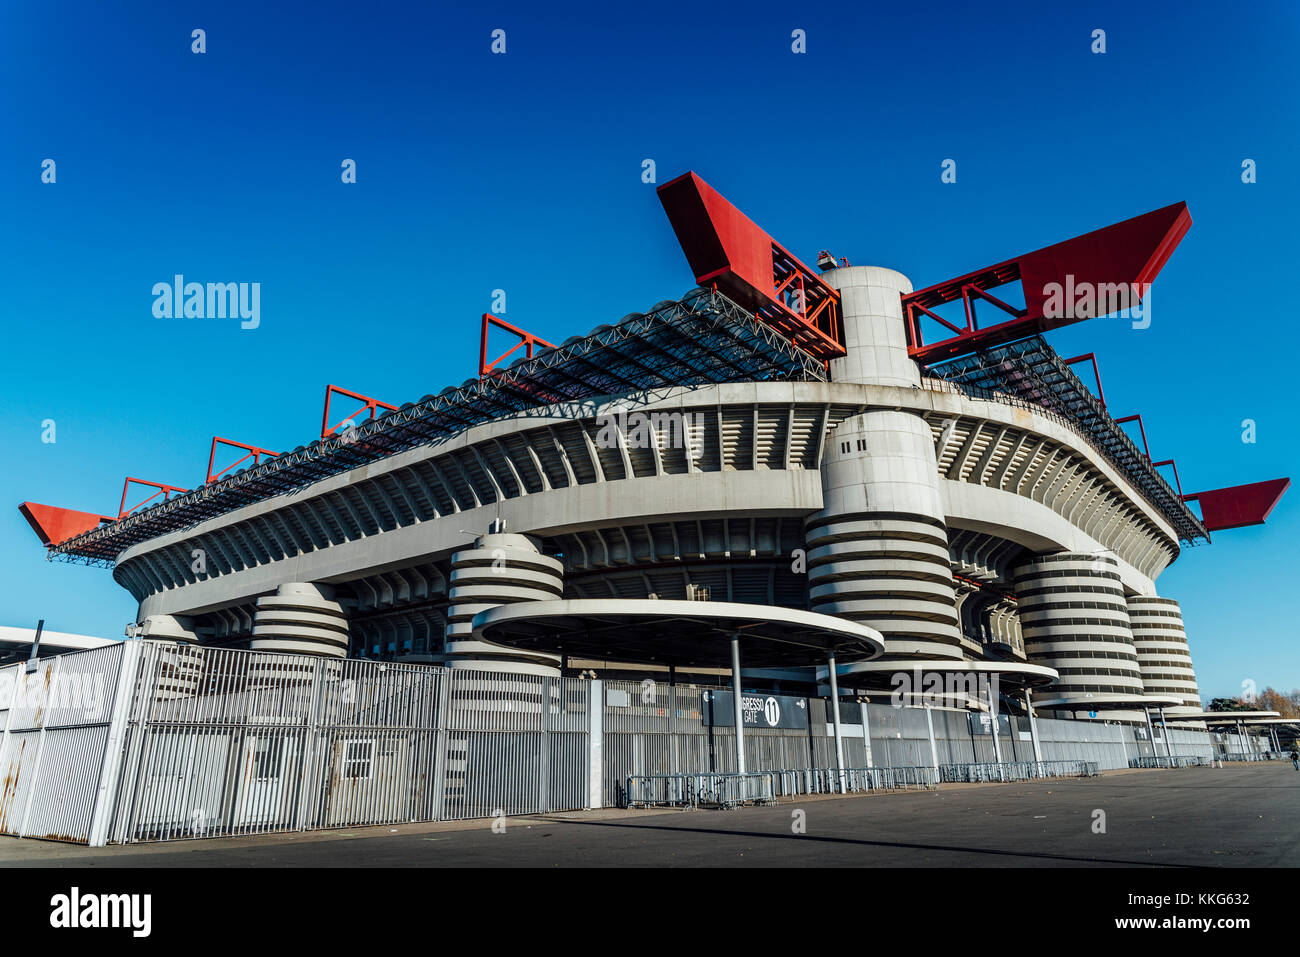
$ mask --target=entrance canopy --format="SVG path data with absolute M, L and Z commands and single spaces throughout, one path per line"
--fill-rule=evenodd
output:
M 1243 725 L 1276 724 L 1300 724 L 1300 718 L 1282 718 L 1278 711 L 1238 711 L 1234 712 L 1203 712 L 1192 714 L 1178 714 L 1179 720 L 1197 720 L 1209 725 L 1235 725 L 1239 723 Z
M 854 662 L 837 666 L 839 682 L 848 688 L 892 689 L 900 683 L 894 676 L 905 675 L 916 693 L 923 693 L 925 684 L 934 681 L 933 675 L 942 680 L 944 687 L 982 678 L 988 681 L 996 680 L 1009 691 L 1048 685 L 1059 676 L 1055 670 L 1041 665 L 1008 661 L 976 661 L 927 659 L 912 661 L 895 660 Z M 819 682 L 827 679 L 828 667 L 818 667 L 817 675 Z
M 1043 698 L 1034 700 L 1034 706 L 1038 709 L 1048 709 L 1078 711 L 1126 711 L 1167 708 L 1182 706 L 1184 702 L 1182 698 L 1171 696 L 1093 693 L 1062 695 L 1055 695 L 1049 690 Z M 1176 717 L 1182 721 L 1192 716 L 1180 714 Z
M 791 608 L 727 602 L 641 599 L 575 599 L 521 602 L 493 607 L 473 617 L 474 639 L 510 648 L 564 654 L 568 656 L 677 666 L 729 668 L 732 664 L 730 640 L 739 637 L 746 667 L 784 667 L 823 663 L 830 655 L 849 660 L 873 659 L 884 651 L 884 639 L 875 629 L 841 618 Z

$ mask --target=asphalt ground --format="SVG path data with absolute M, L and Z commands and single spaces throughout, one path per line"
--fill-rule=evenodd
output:
M 646 810 L 577 812 L 510 818 L 494 831 L 489 821 L 419 824 L 96 848 L 8 838 L 0 839 L 0 867 L 86 868 L 501 867 L 1053 867 L 1300 867 L 1300 776 L 1288 762 L 1204 768 L 1107 772 L 1099 777 L 1014 784 L 946 785 L 934 792 L 884 792 L 861 796 L 805 798 L 772 806 L 721 810 Z

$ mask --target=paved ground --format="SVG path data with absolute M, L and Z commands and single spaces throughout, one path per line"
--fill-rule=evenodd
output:
M 484 821 L 387 827 L 92 849 L 41 842 L 0 838 L 0 866 L 167 867 L 421 866 L 426 867 L 592 866 L 677 867 L 722 866 L 1045 866 L 1300 867 L 1300 775 L 1288 764 L 1110 772 L 1098 778 L 1025 784 L 946 786 L 940 791 L 800 800 L 791 804 L 726 811 L 603 811 L 508 819 L 505 833 L 494 833 Z M 1094 811 L 1105 812 L 1106 833 L 1093 833 Z M 806 833 L 792 833 L 795 811 L 806 815 Z

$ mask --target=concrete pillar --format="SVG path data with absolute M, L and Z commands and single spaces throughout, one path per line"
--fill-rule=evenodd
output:
M 931 706 L 927 704 L 925 708 L 929 741 L 932 754 L 932 765 L 937 774 L 939 766 Z
M 845 792 L 845 785 L 844 762 L 839 699 L 837 668 L 835 656 L 831 655 L 828 659 L 831 699 L 831 712 L 838 779 L 841 794 Z
M 1031 736 L 1031 740 L 1035 761 L 1041 763 L 1043 760 L 1040 742 L 1038 735 L 1035 716 L 1031 701 L 1031 694 L 1027 687 L 1023 693 L 1024 702 L 1028 718 Z
M 731 640 L 732 678 L 737 767 L 739 773 L 744 774 L 746 770 L 744 744 L 743 721 L 742 687 L 740 665 L 739 637 L 733 633 Z
M 586 800 L 586 808 L 603 808 L 604 767 L 603 762 L 603 718 L 604 704 L 603 681 L 593 680 L 588 683 L 588 742 L 587 767 L 588 794 Z
M 868 769 L 874 767 L 869 722 L 869 700 L 860 703 L 865 755 L 865 764 Z
M 990 686 L 987 697 L 991 722 L 991 728 L 995 753 L 995 759 L 999 764 L 1003 761 L 1000 743 L 998 712 L 994 694 L 991 686 Z

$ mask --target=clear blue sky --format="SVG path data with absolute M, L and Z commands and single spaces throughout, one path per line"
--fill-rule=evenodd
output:
M 806 261 L 824 246 L 858 264 L 891 265 L 923 285 L 1182 199 L 1196 222 L 1155 286 L 1152 328 L 1137 332 L 1118 320 L 1088 322 L 1052 336 L 1060 352 L 1098 351 L 1113 412 L 1142 411 L 1155 454 L 1175 457 L 1188 491 L 1296 473 L 1293 401 L 1299 328 L 1289 301 L 1298 247 L 1296 4 L 1043 4 L 859 5 L 697 4 L 490 5 L 472 12 L 419 4 L 312 2 L 291 13 L 251 2 L 122 4 L 10 1 L 0 11 L 0 250 L 4 291 L 0 495 L 0 622 L 117 636 L 136 608 L 105 570 L 50 564 L 14 506 L 25 500 L 112 512 L 127 473 L 190 487 L 203 479 L 209 437 L 218 434 L 273 448 L 291 448 L 314 438 L 327 382 L 401 403 L 475 374 L 478 318 L 496 287 L 508 291 L 508 318 L 556 342 L 685 291 L 692 279 L 640 163 L 654 158 L 661 181 L 692 167 Z M 1300 492 L 1293 490 L 1266 527 L 1221 533 L 1211 547 L 1189 549 L 1159 581 L 1160 592 L 1182 601 L 1203 696 L 1237 693 L 1244 679 L 1288 689 L 1300 686 L 1293 577 Z M 261 282 L 261 328 L 244 332 L 236 322 L 154 319 L 150 288 L 179 272 L 194 280 Z M 507 55 L 489 53 L 492 29 L 507 30 Z M 943 159 L 958 160 L 958 183 L 940 184 Z M 344 158 L 358 162 L 358 184 L 339 182 Z M 1258 161 L 1258 183 L 1241 183 L 1242 159 Z M 207 30 L 207 53 L 190 53 L 193 28 Z M 1090 53 L 1092 29 L 1107 31 L 1107 53 Z M 794 28 L 807 31 L 807 54 L 789 51 Z M 41 420 L 57 421 L 57 443 L 41 443 Z M 40 183 L 43 159 L 57 161 L 57 183 Z M 1257 421 L 1258 442 L 1240 441 L 1244 418 Z

